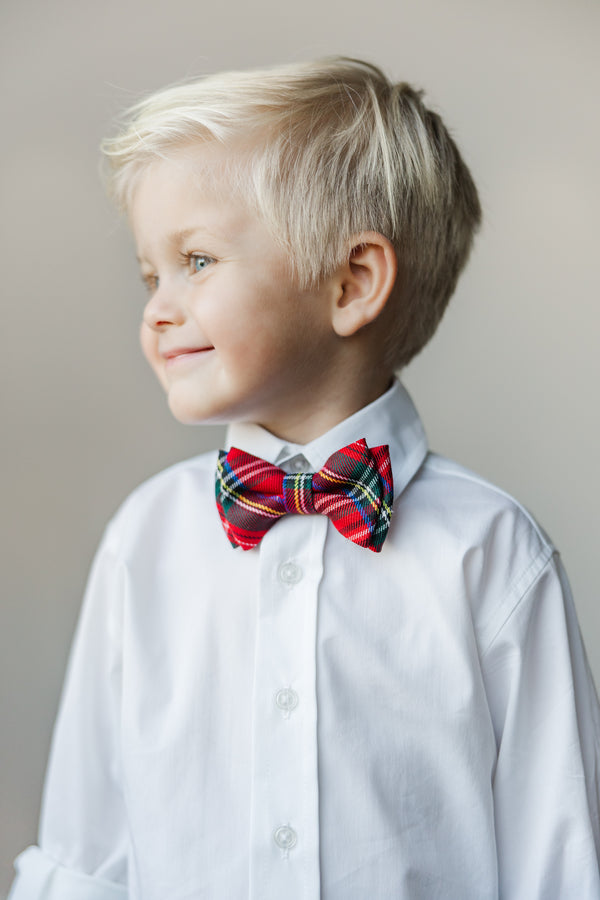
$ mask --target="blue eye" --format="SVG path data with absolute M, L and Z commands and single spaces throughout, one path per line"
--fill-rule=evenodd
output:
M 178 254 L 181 263 L 187 270 L 189 274 L 193 275 L 202 271 L 210 265 L 215 262 L 214 258 L 205 253 L 195 252 L 181 252 Z
M 204 254 L 190 254 L 189 259 L 191 270 L 195 273 L 201 271 L 210 265 L 210 263 L 214 261 L 212 258 Z

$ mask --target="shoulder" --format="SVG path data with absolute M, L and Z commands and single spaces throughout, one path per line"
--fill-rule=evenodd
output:
M 174 464 L 151 477 L 134 489 L 118 510 L 117 517 L 121 518 L 137 514 L 155 506 L 169 506 L 177 502 L 181 496 L 189 496 L 190 491 L 196 494 L 205 492 L 209 488 L 214 494 L 214 476 L 216 468 L 217 451 L 210 451 Z
M 457 462 L 435 453 L 429 452 L 424 464 L 423 471 L 425 482 L 438 490 L 446 490 L 456 499 L 469 500 L 490 509 L 495 508 L 509 509 L 529 523 L 532 528 L 537 531 L 542 539 L 549 542 L 549 538 L 531 513 L 520 501 L 508 492 L 480 475 Z
M 552 554 L 554 548 L 551 539 L 534 517 L 521 503 L 507 492 L 460 464 L 434 453 L 429 453 L 419 473 L 409 488 L 407 502 L 426 508 L 435 518 L 441 528 L 446 527 L 467 539 L 473 536 L 479 544 L 499 530 L 509 530 L 520 539 L 527 539 L 530 551 L 535 554 L 540 551 Z
M 405 532 L 415 530 L 423 535 L 423 541 L 430 549 L 432 563 L 444 571 L 448 583 L 459 584 L 470 606 L 484 645 L 527 595 L 551 562 L 556 550 L 550 538 L 531 513 L 510 494 L 459 464 L 436 454 L 429 453 L 419 473 L 402 496 L 396 514 L 400 520 L 406 515 Z
M 217 451 L 210 451 L 172 465 L 146 480 L 132 491 L 118 509 L 107 526 L 105 541 L 122 555 L 126 555 L 132 544 L 142 542 L 147 546 L 153 535 L 175 532 L 179 527 L 186 528 L 190 517 L 193 519 L 206 513 L 212 514 L 215 508 L 214 495 L 214 483 L 217 455 Z

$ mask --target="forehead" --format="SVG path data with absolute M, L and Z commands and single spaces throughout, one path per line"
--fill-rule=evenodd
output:
M 132 202 L 134 204 L 139 187 L 146 182 L 152 182 L 156 188 L 165 179 L 175 182 L 180 179 L 189 185 L 193 184 L 204 190 L 218 191 L 222 193 L 233 190 L 232 185 L 233 181 L 232 174 L 237 156 L 215 140 L 193 142 L 165 149 L 164 152 L 142 165 L 132 195 Z
M 134 187 L 128 211 L 131 225 L 137 242 L 155 241 L 165 234 L 184 233 L 204 225 L 208 231 L 213 230 L 230 236 L 249 227 L 258 227 L 258 218 L 243 200 L 240 191 L 234 188 L 231 160 L 224 148 L 213 142 L 177 149 L 147 165 L 139 174 Z

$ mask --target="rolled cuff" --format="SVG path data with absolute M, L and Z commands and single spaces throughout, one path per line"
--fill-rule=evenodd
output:
M 128 893 L 128 887 L 66 868 L 47 855 L 38 846 L 30 846 L 15 859 L 16 876 L 7 900 L 126 900 Z

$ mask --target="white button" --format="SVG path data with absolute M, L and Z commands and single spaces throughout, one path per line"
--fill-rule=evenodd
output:
M 275 700 L 277 707 L 284 712 L 288 713 L 297 707 L 299 698 L 297 694 L 292 688 L 283 688 L 278 691 L 276 695 Z
M 280 564 L 278 571 L 278 577 L 281 582 L 285 584 L 292 585 L 297 584 L 302 578 L 303 573 L 301 567 L 290 561 Z
M 283 825 L 277 828 L 274 832 L 274 840 L 278 847 L 284 850 L 290 850 L 297 844 L 297 834 L 291 827 Z
M 290 459 L 287 466 L 292 472 L 309 472 L 311 469 L 310 464 L 306 458 L 301 454 Z

